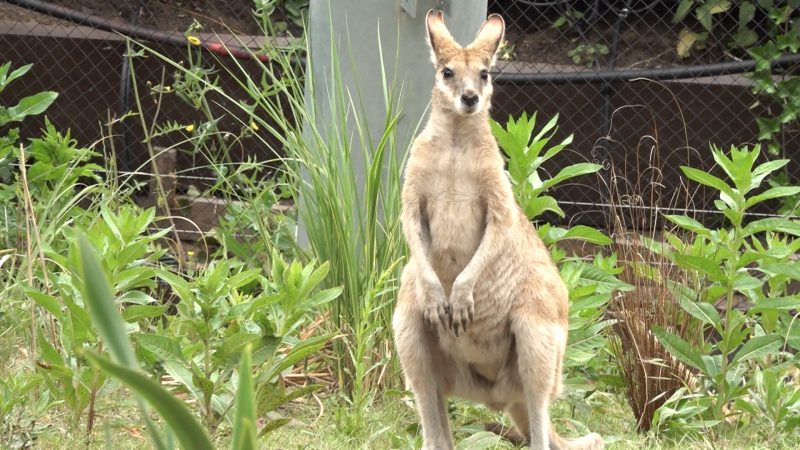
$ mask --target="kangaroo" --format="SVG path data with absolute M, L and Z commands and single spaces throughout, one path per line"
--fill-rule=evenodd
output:
M 562 439 L 554 430 L 549 419 L 550 403 L 560 394 L 562 365 L 568 334 L 568 291 L 547 249 L 517 203 L 487 117 L 493 88 L 488 70 L 494 65 L 496 53 L 505 31 L 504 22 L 499 15 L 490 15 L 471 44 L 464 48 L 454 41 L 444 24 L 442 13 L 426 15 L 428 41 L 436 72 L 429 120 L 411 147 L 402 193 L 401 224 L 411 255 L 403 270 L 392 326 L 397 350 L 406 381 L 416 399 L 423 432 L 423 449 L 454 449 L 445 406 L 446 398 L 453 396 L 485 404 L 491 408 L 507 412 L 516 428 L 533 449 L 604 449 L 603 440 L 596 432 L 575 440 Z

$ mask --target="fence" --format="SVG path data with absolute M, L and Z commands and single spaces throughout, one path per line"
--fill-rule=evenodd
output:
M 795 183 L 800 173 L 796 158 L 799 142 L 793 131 L 800 89 L 791 75 L 800 60 L 796 54 L 798 42 L 793 5 L 773 0 L 489 0 L 489 11 L 502 14 L 507 24 L 506 43 L 501 47 L 496 74 L 493 116 L 499 121 L 537 110 L 540 122 L 559 113 L 558 139 L 575 134 L 570 154 L 547 167 L 553 171 L 567 163 L 591 160 L 605 165 L 599 180 L 582 180 L 554 191 L 570 222 L 604 226 L 603 213 L 611 192 L 623 192 L 631 206 L 646 207 L 669 204 L 693 210 L 703 220 L 715 220 L 712 194 L 696 191 L 689 203 L 675 195 L 685 187 L 679 168 L 682 164 L 707 169 L 713 166 L 709 144 L 724 146 L 761 143 L 766 147 L 762 158 L 792 158 L 784 173 L 770 181 L 776 184 Z M 149 42 L 155 50 L 174 58 L 185 58 L 186 42 L 183 32 L 196 21 L 204 26 L 200 36 L 209 50 L 218 50 L 219 42 L 236 45 L 227 28 L 255 42 L 260 29 L 251 11 L 257 6 L 276 5 L 272 17 L 290 35 L 300 33 L 299 19 L 307 0 L 252 1 L 96 0 L 48 2 L 33 0 L 8 0 L 0 3 L 0 61 L 47 67 L 15 82 L 13 91 L 3 92 L 0 104 L 10 104 L 23 96 L 49 89 L 61 94 L 46 115 L 60 128 L 69 127 L 79 143 L 98 141 L 110 116 L 119 117 L 132 108 L 124 40 L 116 32 Z M 141 123 L 128 119 L 114 141 L 121 172 L 149 172 L 147 149 L 141 143 Z M 178 192 L 214 183 L 215 175 L 189 156 L 179 153 L 173 165 L 180 169 Z M 167 97 L 158 105 L 143 105 L 151 114 L 158 108 L 161 119 L 188 124 L 202 119 L 176 99 Z M 144 59 L 136 69 L 137 78 L 143 85 L 172 75 L 156 61 Z M 769 215 L 791 211 L 794 200 L 765 202 L 755 215 Z M 194 219 L 206 230 L 215 224 L 218 204 L 212 200 Z M 244 148 L 232 159 L 271 158 L 277 150 L 257 146 Z M 44 123 L 38 117 L 22 126 L 33 137 Z M 631 186 L 659 186 L 655 201 Z M 221 85 L 235 96 L 241 94 L 238 85 L 221 75 Z M 257 65 L 242 61 L 246 69 L 257 73 Z

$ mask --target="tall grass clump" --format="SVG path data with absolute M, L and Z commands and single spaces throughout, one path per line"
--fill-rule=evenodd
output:
M 609 341 L 627 400 L 632 410 L 638 431 L 646 432 L 651 429 L 656 412 L 674 394 L 680 389 L 694 383 L 694 376 L 688 366 L 672 356 L 651 331 L 653 326 L 669 330 L 684 339 L 697 345 L 699 341 L 700 323 L 682 309 L 679 303 L 680 296 L 675 293 L 679 286 L 691 284 L 691 277 L 664 254 L 680 238 L 669 231 L 662 214 L 675 210 L 686 211 L 691 207 L 692 197 L 689 191 L 681 188 L 670 190 L 663 183 L 663 165 L 655 122 L 654 133 L 644 137 L 633 155 L 619 159 L 623 163 L 611 166 L 611 175 L 607 188 L 609 202 L 606 226 L 614 238 L 613 248 L 624 268 L 617 277 L 636 288 L 632 290 L 619 292 L 609 304 L 608 313 L 613 320 L 613 335 Z M 687 150 L 687 159 L 693 153 Z
M 331 38 L 331 61 L 315 61 L 307 45 L 281 48 L 269 39 L 262 50 L 271 57 L 268 63 L 253 58 L 263 72 L 262 80 L 253 79 L 237 60 L 235 69 L 223 69 L 250 94 L 247 100 L 236 99 L 222 89 L 208 71 L 201 71 L 190 64 L 186 67 L 137 43 L 131 43 L 165 61 L 185 80 L 200 88 L 205 94 L 214 93 L 234 105 L 235 111 L 225 110 L 245 127 L 262 131 L 252 136 L 268 145 L 265 135 L 279 143 L 282 149 L 280 174 L 285 177 L 297 202 L 298 215 L 308 240 L 309 258 L 330 262 L 330 270 L 323 287 L 343 287 L 342 295 L 321 313 L 331 315 L 325 325 L 341 336 L 334 344 L 332 362 L 337 382 L 346 394 L 345 399 L 360 408 L 369 404 L 377 386 L 396 386 L 399 381 L 397 368 L 386 365 L 391 359 L 391 316 L 401 263 L 406 255 L 400 222 L 401 173 L 413 129 L 405 136 L 398 136 L 397 124 L 402 112 L 404 87 L 396 83 L 396 74 L 387 73 L 381 48 L 382 99 L 368 98 L 361 92 L 356 74 L 355 89 L 346 85 L 336 55 L 348 50 L 353 67 L 355 57 L 350 48 L 341 50 Z M 365 103 L 381 101 L 387 111 L 377 128 L 366 114 Z M 326 64 L 327 79 L 315 80 L 312 64 Z M 305 69 L 298 62 L 303 51 L 309 56 Z M 363 170 L 354 164 L 363 158 Z M 190 47 L 189 52 L 202 51 Z
M 634 183 L 614 182 L 610 198 L 609 228 L 614 236 L 614 249 L 625 268 L 618 275 L 621 281 L 636 286 L 634 290 L 620 291 L 609 304 L 608 313 L 613 319 L 613 337 L 609 340 L 611 352 L 615 357 L 617 368 L 622 379 L 627 399 L 636 420 L 636 427 L 641 432 L 650 431 L 656 411 L 679 389 L 693 383 L 694 377 L 687 366 L 672 356 L 650 330 L 654 326 L 670 330 L 684 339 L 696 343 L 699 330 L 698 322 L 682 310 L 673 292 L 679 282 L 686 282 L 687 274 L 656 249 L 669 248 L 669 232 L 662 229 L 664 222 L 660 217 L 660 186 L 657 181 L 643 185 L 640 178 Z M 657 172 L 657 168 L 649 167 L 652 171 Z

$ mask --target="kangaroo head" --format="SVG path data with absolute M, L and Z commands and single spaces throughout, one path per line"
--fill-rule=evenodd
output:
M 436 14 L 432 10 L 427 13 L 426 23 L 432 60 L 436 69 L 436 80 L 433 92 L 433 105 L 462 116 L 471 116 L 487 110 L 492 92 L 492 87 L 489 71 L 495 62 L 496 53 L 504 35 L 504 21 L 499 15 L 493 14 L 485 21 L 473 42 L 464 48 L 454 41 L 444 23 L 441 11 Z

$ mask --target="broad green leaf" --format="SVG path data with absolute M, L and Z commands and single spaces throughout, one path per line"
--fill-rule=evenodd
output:
M 582 263 L 581 266 L 581 272 L 580 279 L 585 280 L 592 281 L 597 283 L 597 293 L 608 293 L 615 290 L 626 291 L 630 291 L 635 289 L 635 287 L 620 280 L 611 274 L 601 268 L 591 264 Z
M 265 424 L 259 433 L 258 438 L 260 439 L 270 433 L 286 425 L 292 421 L 288 418 L 282 418 L 280 419 L 276 419 L 269 422 Z
M 42 114 L 55 100 L 58 96 L 58 93 L 54 92 L 41 92 L 37 94 L 23 98 L 17 105 L 6 110 L 7 122 L 19 121 L 23 120 L 26 116 Z
M 683 28 L 679 33 L 677 42 L 676 47 L 676 52 L 680 58 L 686 58 L 693 47 L 698 40 L 699 34 L 691 31 L 685 28 Z
M 714 0 L 710 0 L 709 3 L 702 4 L 695 9 L 695 14 L 697 19 L 704 28 L 708 31 L 712 31 L 713 21 L 713 16 L 710 11 L 713 6 L 710 4 Z
M 699 235 L 704 236 L 710 236 L 710 231 L 699 222 L 694 219 L 690 218 L 686 216 L 678 215 L 665 215 L 664 217 L 668 220 L 683 228 L 694 232 Z
M 47 337 L 45 337 L 40 327 L 37 331 L 37 338 L 42 359 L 46 363 L 50 365 L 63 365 L 64 361 L 58 352 L 51 344 Z
M 49 295 L 33 290 L 33 288 L 25 288 L 24 290 L 27 296 L 33 300 L 60 321 L 62 321 L 62 306 L 55 298 Z
M 779 349 L 783 343 L 783 339 L 781 335 L 774 334 L 756 337 L 755 337 L 747 341 L 737 353 L 733 359 L 732 364 L 736 364 L 738 362 L 743 362 L 755 358 L 759 358 L 771 353 Z
M 800 298 L 794 297 L 781 297 L 779 298 L 769 298 L 758 301 L 747 313 L 749 315 L 761 312 L 776 310 L 782 310 L 786 311 L 794 309 L 800 310 Z
M 593 228 L 582 225 L 578 225 L 569 229 L 559 240 L 572 239 L 578 239 L 598 245 L 609 245 L 613 243 L 613 240 L 606 236 L 601 232 Z
M 575 312 L 588 309 L 596 309 L 602 306 L 608 302 L 611 298 L 611 294 L 605 293 L 607 294 L 599 294 L 584 298 L 575 302 L 570 305 L 570 312 Z
M 312 354 L 320 350 L 333 335 L 321 335 L 304 340 L 295 345 L 273 371 L 269 376 L 274 376 L 279 373 L 288 368 Z
M 179 344 L 173 340 L 165 336 L 145 333 L 141 333 L 134 336 L 137 343 L 160 358 L 166 360 L 171 360 L 187 362 Z
M 761 194 L 750 198 L 746 202 L 746 207 L 750 207 L 756 204 L 766 200 L 794 195 L 800 192 L 800 187 L 796 186 L 784 186 L 772 188 Z
M 305 302 L 303 306 L 308 309 L 313 309 L 326 304 L 338 297 L 339 297 L 343 290 L 343 287 L 337 287 L 324 290 L 319 292 Z
M 712 175 L 697 169 L 681 166 L 681 169 L 688 178 L 699 183 L 713 188 L 728 195 L 730 197 L 734 199 L 735 195 L 731 187 L 722 180 Z
M 280 382 L 275 382 L 267 381 L 260 384 L 255 394 L 256 402 L 256 413 L 259 417 L 263 416 L 269 412 L 282 405 L 285 393 L 285 389 Z
M 793 279 L 800 279 L 800 266 L 796 263 L 777 263 L 773 264 L 767 264 L 759 267 L 756 269 L 772 276 L 784 276 Z
M 238 333 L 226 338 L 214 355 L 215 360 L 219 363 L 225 361 L 232 355 L 241 351 L 249 343 L 259 340 L 262 337 L 258 334 L 244 333 Z
M 743 238 L 759 232 L 768 231 L 780 232 L 796 236 L 800 236 L 800 224 L 796 220 L 792 220 L 779 218 L 767 218 L 754 221 L 748 224 L 743 231 Z
M 739 6 L 739 26 L 741 27 L 748 24 L 754 17 L 756 9 L 755 5 L 749 1 L 743 1 Z
M 321 385 L 316 384 L 312 384 L 296 389 L 288 394 L 284 393 L 283 397 L 284 401 L 283 405 L 298 398 L 303 397 L 324 387 Z
M 558 205 L 556 200 L 552 197 L 548 196 L 541 196 L 529 201 L 525 207 L 525 213 L 528 218 L 531 219 L 538 217 L 546 211 L 552 211 L 561 217 L 565 217 L 564 213 Z
M 122 366 L 112 361 L 89 352 L 83 353 L 105 372 L 145 399 L 161 416 L 175 434 L 182 448 L 186 449 L 207 450 L 215 450 L 205 430 L 197 421 L 184 402 L 178 399 L 167 391 L 158 383 L 138 372 Z
M 660 343 L 679 361 L 697 369 L 706 374 L 707 369 L 701 355 L 694 350 L 689 343 L 678 336 L 667 332 L 662 328 L 656 325 L 652 325 L 652 331 Z
M 719 328 L 720 324 L 720 319 L 719 314 L 712 304 L 705 302 L 693 302 L 682 296 L 679 299 L 680 305 L 687 313 L 707 324 L 714 326 L 715 328 Z
M 231 445 L 232 450 L 255 450 L 257 447 L 256 413 L 254 400 L 255 392 L 253 384 L 251 354 L 250 346 L 246 345 L 242 352 L 241 362 L 238 369 L 239 383 L 236 394 L 236 416 L 233 428 L 233 437 Z
M 694 4 L 694 0 L 681 0 L 675 13 L 672 19 L 672 23 L 677 23 L 683 20 L 687 16 L 691 9 Z
M 557 175 L 550 179 L 544 181 L 542 187 L 539 189 L 546 189 L 552 186 L 568 179 L 583 175 L 594 173 L 602 169 L 602 166 L 598 164 L 588 163 L 577 163 L 563 168 Z
M 211 403 L 214 392 L 215 387 L 215 383 L 201 374 L 198 374 L 195 369 L 192 373 L 192 381 L 193 385 L 199 389 L 203 395 L 203 399 L 207 402 Z
M 8 62 L 0 66 L 0 90 L 9 84 L 16 79 L 22 76 L 28 72 L 31 68 L 32 64 L 24 65 L 18 68 L 13 71 L 6 77 L 10 68 L 12 62 Z
M 708 276 L 709 280 L 724 283 L 726 282 L 727 277 L 719 266 L 717 262 L 704 257 L 692 255 L 675 254 L 674 257 L 675 262 L 684 267 L 698 271 Z
M 157 302 L 154 298 L 140 291 L 128 291 L 121 295 L 116 300 L 118 304 L 128 303 L 132 303 L 138 305 L 146 305 Z
M 129 323 L 133 323 L 146 318 L 158 317 L 164 314 L 170 306 L 137 305 L 131 305 L 123 310 L 122 316 L 125 321 Z

